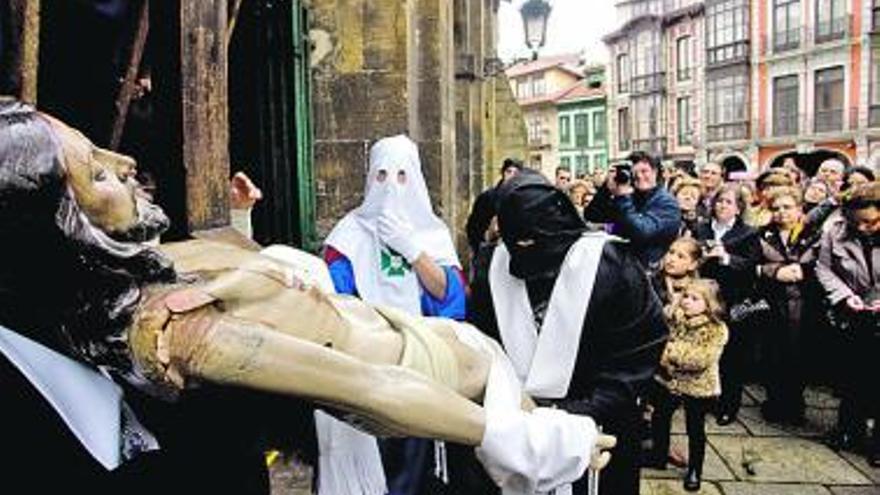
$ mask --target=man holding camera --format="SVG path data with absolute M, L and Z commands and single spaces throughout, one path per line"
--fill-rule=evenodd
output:
M 614 166 L 608 175 L 606 182 L 600 189 L 584 213 L 585 221 L 612 224 L 612 233 L 630 241 L 637 256 L 643 264 L 647 268 L 659 261 L 676 237 L 680 226 L 681 214 L 675 198 L 663 187 L 659 185 L 660 164 L 658 158 L 637 150 L 629 156 L 627 162 Z

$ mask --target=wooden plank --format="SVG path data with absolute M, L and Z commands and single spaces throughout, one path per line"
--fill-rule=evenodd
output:
M 128 109 L 136 87 L 136 83 L 149 30 L 149 0 L 142 0 L 141 8 L 139 14 L 137 28 L 132 42 L 126 74 L 115 104 L 116 115 L 114 121 L 110 144 L 111 149 L 117 150 L 121 140 L 127 117 Z
M 40 0 L 8 0 L 8 12 L 10 17 L 8 26 L 11 32 L 7 38 L 12 41 L 11 54 L 8 59 L 9 67 L 3 67 L 11 72 L 10 76 L 4 78 L 10 87 L 4 88 L 23 101 L 34 104 L 37 100 L 37 91 L 39 48 L 40 11 Z
M 180 1 L 181 30 L 180 34 L 181 60 L 183 163 L 186 170 L 186 195 L 188 227 L 190 232 L 229 225 L 229 156 L 228 95 L 226 35 L 228 26 L 227 0 L 206 0 L 198 2 Z

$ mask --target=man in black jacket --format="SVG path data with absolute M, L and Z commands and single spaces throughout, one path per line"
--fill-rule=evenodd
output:
M 466 224 L 466 231 L 472 255 L 477 256 L 481 245 L 489 240 L 486 235 L 496 214 L 495 207 L 495 191 L 502 183 L 512 178 L 524 168 L 521 161 L 511 158 L 505 158 L 501 168 L 501 178 L 497 184 L 480 193 L 475 200 Z
M 660 304 L 645 274 L 626 244 L 612 240 L 603 234 L 590 234 L 569 199 L 538 173 L 527 170 L 499 187 L 497 194 L 499 222 L 503 241 L 494 254 L 489 284 L 473 290 L 491 292 L 492 307 L 475 308 L 492 314 L 480 321 L 498 321 L 497 326 L 482 330 L 500 339 L 515 363 L 521 351 L 519 335 L 511 333 L 510 316 L 523 310 L 538 332 L 530 369 L 525 377 L 526 391 L 531 393 L 539 404 L 551 404 L 572 413 L 590 416 L 607 432 L 617 435 L 618 445 L 612 452 L 611 464 L 602 472 L 601 494 L 636 495 L 639 489 L 639 473 L 637 463 L 639 410 L 637 399 L 651 379 L 663 348 L 667 332 Z M 568 335 L 569 341 L 558 342 L 573 353 L 567 370 L 558 352 L 548 361 L 541 360 L 542 335 L 550 335 L 557 317 L 573 321 L 581 304 L 582 327 Z M 545 394 L 546 387 L 529 385 L 538 373 L 568 375 L 562 387 Z M 585 278 L 592 289 L 582 292 L 566 290 L 570 304 L 560 306 L 558 296 L 553 290 L 559 280 L 568 288 L 579 285 Z M 508 298 L 509 288 L 500 283 L 505 279 L 527 293 L 527 298 Z M 576 258 L 592 257 L 595 264 L 577 264 Z M 574 493 L 585 493 L 583 478 L 574 487 Z M 516 306 L 516 300 L 528 303 L 526 308 Z

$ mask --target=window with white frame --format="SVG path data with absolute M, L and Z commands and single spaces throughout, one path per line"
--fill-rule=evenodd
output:
M 633 139 L 638 141 L 649 137 L 651 128 L 651 122 L 656 114 L 652 105 L 651 106 L 652 99 L 648 98 L 639 98 L 632 101 L 633 106 L 634 126 Z
M 683 36 L 676 41 L 677 81 L 688 81 L 692 79 L 693 75 L 693 58 L 694 54 L 693 43 L 693 38 L 690 36 Z
M 532 83 L 532 96 L 535 97 L 544 96 L 546 93 L 546 83 L 545 79 L 544 74 L 542 74 L 533 77 L 531 81 Z
M 589 155 L 577 155 L 576 158 L 576 164 L 574 172 L 575 177 L 579 177 L 585 175 L 589 170 Z
M 788 76 L 778 77 L 773 80 L 773 132 L 775 136 L 786 136 L 798 134 L 799 128 L 798 124 L 799 102 L 799 79 L 797 75 L 790 75 Z
M 634 69 L 636 77 L 654 74 L 660 71 L 660 62 L 661 58 L 660 47 L 660 35 L 659 31 L 646 29 L 636 35 L 636 48 L 635 52 L 636 60 Z
M 814 127 L 816 132 L 823 132 L 843 130 L 844 103 L 844 67 L 833 67 L 816 71 L 815 76 L 815 114 Z
M 820 42 L 839 39 L 844 37 L 847 29 L 847 20 L 845 9 L 845 0 L 816 0 L 816 41 Z
M 628 54 L 624 53 L 617 56 L 617 67 L 618 93 L 628 93 L 630 85 L 630 64 Z
M 683 146 L 691 145 L 693 130 L 691 111 L 691 97 L 682 97 L 677 99 L 677 119 L 678 141 L 678 145 Z
M 520 80 L 517 84 L 517 95 L 519 99 L 525 99 L 531 97 L 531 91 L 530 93 L 531 86 L 530 81 L 526 80 Z
M 880 49 L 876 49 L 872 52 L 871 61 L 871 68 L 870 72 L 871 76 L 870 99 L 871 106 L 876 106 L 880 107 Z
M 748 131 L 748 68 L 733 67 L 716 73 L 707 82 L 706 106 L 707 116 L 707 140 L 718 141 L 737 139 L 746 139 Z
M 618 110 L 618 147 L 620 151 L 628 151 L 631 146 L 631 122 L 629 108 L 624 107 Z
M 533 117 L 533 118 L 528 119 L 528 134 L 529 142 L 534 145 L 542 144 L 543 134 L 543 127 L 542 122 L 540 118 Z
M 575 115 L 574 122 L 575 145 L 579 148 L 587 147 L 589 144 L 588 138 L 589 134 L 589 115 L 584 113 Z
M 593 119 L 592 126 L 592 146 L 598 146 L 604 144 L 606 139 L 606 116 L 605 111 L 597 111 L 592 114 Z
M 797 48 L 800 44 L 801 19 L 800 15 L 801 7 L 801 0 L 774 0 L 773 21 L 773 45 L 774 51 L 783 51 Z
M 571 117 L 567 115 L 559 117 L 559 130 L 560 144 L 563 146 L 570 146 L 571 140 Z
M 749 26 L 749 0 L 707 0 L 705 23 L 707 57 L 706 64 L 713 65 L 746 58 L 748 54 Z

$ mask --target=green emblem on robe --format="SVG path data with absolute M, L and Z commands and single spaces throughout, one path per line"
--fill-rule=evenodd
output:
M 404 277 L 407 271 L 411 271 L 411 267 L 407 261 L 399 254 L 392 250 L 388 249 L 382 249 L 380 262 L 381 270 L 387 277 Z

